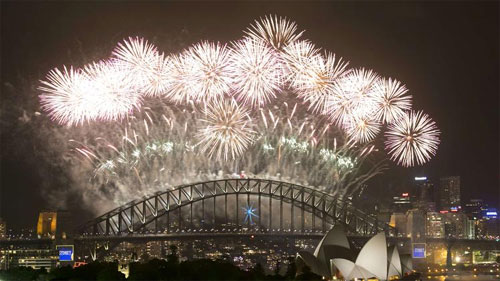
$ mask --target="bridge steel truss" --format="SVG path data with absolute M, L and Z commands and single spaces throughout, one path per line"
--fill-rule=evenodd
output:
M 325 232 L 331 225 L 338 223 L 344 224 L 350 235 L 369 236 L 383 231 L 390 236 L 395 236 L 395 229 L 384 223 L 380 223 L 375 216 L 369 215 L 356 208 L 349 202 L 312 188 L 285 182 L 263 179 L 222 179 L 179 186 L 173 189 L 157 193 L 149 197 L 133 201 L 98 217 L 82 226 L 80 230 L 82 238 L 106 238 L 141 235 L 147 232 L 157 234 L 165 234 L 172 233 L 171 227 L 171 221 L 177 217 L 177 228 L 186 231 L 187 227 L 191 226 L 190 232 L 196 229 L 193 225 L 193 205 L 201 202 L 201 222 L 206 223 L 205 217 L 206 209 L 213 213 L 211 219 L 215 225 L 217 216 L 216 209 L 224 209 L 223 223 L 230 226 L 228 209 L 229 203 L 235 203 L 236 210 L 229 210 L 236 217 L 235 224 L 228 232 L 242 232 L 251 224 L 240 222 L 241 214 L 240 197 L 246 198 L 246 203 L 250 206 L 250 198 L 257 201 L 255 222 L 257 227 L 251 229 L 257 233 L 296 234 L 307 232 L 305 228 L 306 221 L 305 212 L 310 214 L 313 228 L 318 224 L 315 220 L 320 219 L 321 232 Z M 291 225 L 287 233 L 283 226 L 283 203 L 288 204 L 290 211 Z M 264 203 L 268 203 L 268 222 L 263 222 L 261 211 Z M 279 214 L 273 214 L 272 201 L 279 205 Z M 295 217 L 294 212 L 300 212 L 301 222 L 295 226 Z M 224 198 L 224 206 L 216 205 L 216 198 Z M 279 219 L 279 228 L 272 228 L 273 219 Z M 188 218 L 182 217 L 183 213 L 181 208 L 187 209 Z M 235 202 L 227 202 L 230 196 L 236 197 Z M 214 204 L 207 209 L 206 204 Z

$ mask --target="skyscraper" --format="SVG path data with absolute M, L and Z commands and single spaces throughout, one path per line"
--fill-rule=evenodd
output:
M 436 193 L 434 189 L 434 185 L 425 175 L 420 177 L 415 177 L 413 184 L 413 191 L 415 204 L 415 207 L 419 208 L 428 212 L 432 212 L 436 211 L 435 208 L 435 201 Z
M 440 210 L 448 210 L 456 208 L 460 209 L 460 176 L 450 176 L 448 177 L 444 177 L 440 178 L 439 195 Z

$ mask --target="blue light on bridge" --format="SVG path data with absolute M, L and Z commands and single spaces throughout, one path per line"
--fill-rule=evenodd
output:
M 249 206 L 241 208 L 243 209 L 245 214 L 244 223 L 249 223 L 250 225 L 254 223 L 252 218 L 254 217 L 258 217 L 259 216 L 255 213 L 257 209 L 252 207 L 251 205 Z

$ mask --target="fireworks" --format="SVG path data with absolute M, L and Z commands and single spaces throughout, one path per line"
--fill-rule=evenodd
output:
M 411 96 L 404 95 L 408 92 L 408 89 L 398 81 L 388 78 L 390 79 L 380 79 L 375 85 L 377 91 L 381 94 L 377 101 L 378 104 L 377 109 L 376 118 L 386 123 L 390 123 L 402 117 L 406 111 L 411 110 Z
M 228 92 L 231 86 L 230 67 L 230 51 L 225 45 L 203 42 L 192 47 L 187 51 L 188 53 L 184 58 L 186 61 L 188 72 L 189 82 L 192 86 L 189 88 L 191 92 L 186 94 L 191 96 L 198 101 L 205 101 L 216 98 L 220 99 L 224 94 Z
M 203 111 L 204 117 L 200 120 L 207 125 L 200 129 L 198 136 L 200 140 L 198 144 L 201 148 L 202 152 L 206 152 L 209 157 L 213 157 L 217 159 L 226 161 L 241 156 L 248 146 L 252 141 L 252 137 L 255 133 L 251 128 L 249 116 L 247 111 L 237 105 L 236 101 L 232 100 L 226 100 L 221 102 L 216 102 L 207 106 Z
M 374 85 L 378 77 L 373 71 L 362 68 L 351 71 L 348 75 L 342 77 L 334 85 L 332 94 L 326 97 L 326 113 L 332 121 L 336 122 L 340 126 L 344 128 L 353 128 L 358 120 L 364 120 L 371 119 L 377 111 L 377 101 L 380 97 L 380 93 L 376 91 Z
M 244 103 L 253 106 L 261 106 L 267 103 L 281 91 L 281 87 L 283 83 L 283 69 L 279 59 L 270 48 L 260 42 L 246 39 L 239 41 L 234 44 L 234 53 L 232 57 L 232 76 L 234 83 L 233 87 L 235 92 L 236 98 Z
M 161 85 L 159 89 L 150 85 L 158 85 L 153 82 L 158 80 L 158 76 L 162 76 L 163 55 L 159 55 L 156 47 L 143 38 L 134 38 L 130 37 L 117 45 L 117 48 L 112 52 L 114 64 L 126 69 L 131 79 L 133 79 L 135 84 L 141 88 L 146 87 L 145 93 L 151 95 L 156 95 L 163 90 Z
M 47 81 L 42 81 L 43 86 L 38 88 L 42 91 L 41 100 L 42 106 L 56 122 L 70 126 L 80 124 L 86 121 L 103 120 L 118 120 L 124 117 L 134 109 L 140 105 L 141 99 L 126 70 L 110 62 L 100 62 L 88 65 L 82 70 L 68 69 L 66 68 L 62 71 L 55 69 L 50 72 L 47 77 Z
M 348 129 L 348 134 L 355 140 L 362 143 L 366 143 L 372 141 L 380 131 L 380 124 L 372 119 L 368 118 L 363 118 L 365 119 L 360 118 L 353 121 L 353 122 Z
M 327 53 L 324 57 L 320 55 L 311 56 L 310 59 L 300 61 L 293 68 L 297 70 L 293 78 L 292 86 L 298 92 L 297 96 L 309 104 L 309 108 L 314 112 L 321 113 L 325 113 L 325 106 L 329 96 L 334 90 L 334 85 L 338 79 L 346 74 L 347 70 L 346 70 L 348 63 L 341 60 L 341 58 L 336 59 L 335 55 L 331 53 Z
M 289 21 L 285 18 L 274 16 L 266 16 L 266 17 L 257 21 L 245 32 L 248 36 L 250 38 L 255 41 L 264 41 L 275 49 L 280 50 L 287 45 L 295 41 L 300 38 L 303 32 L 296 33 L 297 27 L 294 22 Z
M 95 130 L 81 130 L 83 142 L 71 141 L 72 149 L 92 166 L 92 183 L 119 187 L 115 197 L 129 199 L 131 194 L 138 195 L 162 184 L 183 184 L 187 180 L 220 178 L 242 170 L 251 175 L 302 182 L 339 195 L 351 194 L 383 169 L 383 165 L 372 158 L 380 153 L 375 144 L 380 132 L 386 130 L 386 149 L 391 159 L 404 166 L 423 165 L 435 154 L 439 143 L 439 132 L 433 121 L 425 114 L 411 111 L 411 99 L 405 86 L 397 80 L 379 77 L 374 71 L 364 68 L 348 69 L 348 62 L 330 52 L 322 52 L 310 41 L 298 40 L 302 35 L 293 22 L 277 17 L 267 17 L 253 24 L 243 39 L 228 44 L 203 42 L 167 56 L 143 38 L 129 38 L 118 44 L 109 60 L 87 65 L 81 69 L 65 68 L 50 71 L 40 87 L 42 108 L 58 123 L 71 126 L 93 121 L 109 121 L 105 123 L 94 122 Z M 136 194 L 127 186 L 140 188 Z
M 427 162 L 436 152 L 440 142 L 439 137 L 440 133 L 434 121 L 421 111 L 417 112 L 412 111 L 402 117 L 388 126 L 388 130 L 385 134 L 387 139 L 385 143 L 392 160 L 396 160 L 400 164 L 407 167 L 412 166 L 416 163 L 421 165 Z

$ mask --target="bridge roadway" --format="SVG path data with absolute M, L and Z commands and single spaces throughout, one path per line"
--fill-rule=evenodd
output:
M 275 237 L 283 237 L 297 239 L 315 239 L 320 240 L 325 234 L 321 232 L 300 233 L 280 232 L 270 232 L 266 233 L 260 232 L 242 232 L 238 233 L 232 232 L 179 232 L 175 233 L 150 234 L 132 234 L 116 236 L 77 236 L 71 239 L 74 243 L 83 242 L 104 242 L 108 241 L 119 242 L 128 242 L 137 243 L 162 240 L 197 239 L 225 238 L 238 237 L 258 238 Z M 431 238 L 427 238 L 423 241 L 429 244 L 440 243 L 470 246 L 472 247 L 480 245 L 485 246 L 489 249 L 493 249 L 500 250 L 500 242 L 495 240 L 463 239 Z M 48 238 L 34 239 L 0 239 L 0 249 L 6 249 L 13 246 L 50 246 L 57 242 L 57 240 Z M 389 237 L 387 239 L 389 243 L 410 243 L 411 239 L 407 237 Z M 351 241 L 366 242 L 370 237 L 359 235 L 360 236 L 350 235 L 348 237 Z

